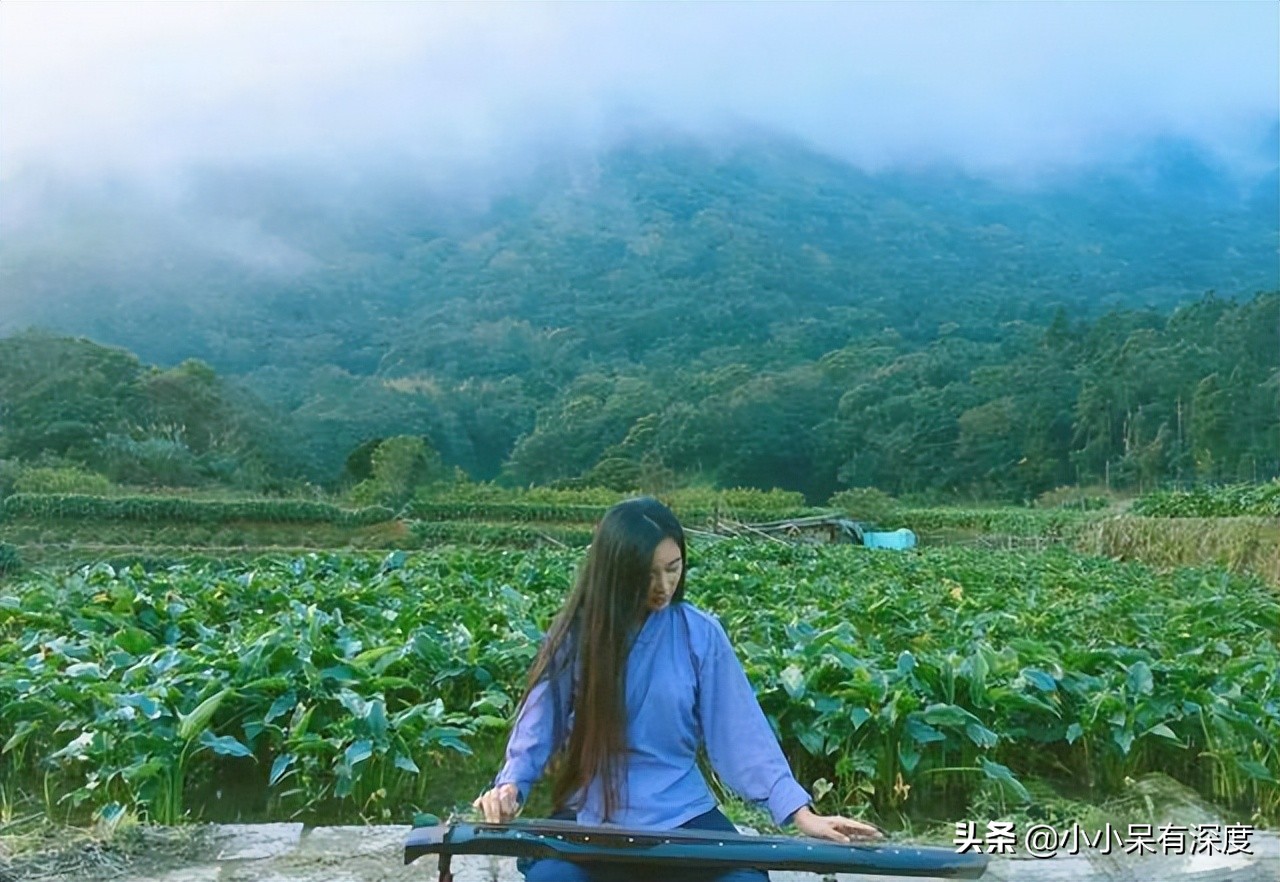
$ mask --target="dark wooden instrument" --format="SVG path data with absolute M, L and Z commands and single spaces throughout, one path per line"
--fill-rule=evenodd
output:
M 426 854 L 440 854 L 440 882 L 451 882 L 450 856 L 476 854 L 586 861 L 626 862 L 652 867 L 657 877 L 663 867 L 722 869 L 746 867 L 826 873 L 844 873 L 955 879 L 977 879 L 985 872 L 989 858 L 982 853 L 961 853 L 945 848 L 890 844 L 842 844 L 810 838 L 775 836 L 751 836 L 715 831 L 634 829 L 615 827 L 589 827 L 558 820 L 513 821 L 505 824 L 471 823 L 440 823 L 431 817 L 427 825 L 416 826 L 409 834 L 403 851 L 406 865 Z

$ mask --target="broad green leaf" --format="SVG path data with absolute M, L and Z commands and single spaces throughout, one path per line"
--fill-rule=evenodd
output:
M 1177 743 L 1181 743 L 1181 739 L 1165 724 L 1161 723 L 1154 726 L 1147 730 L 1146 734 L 1154 735 Z
M 953 728 L 960 728 L 970 723 L 977 722 L 977 718 L 970 712 L 956 705 L 939 703 L 928 706 L 923 713 L 924 720 L 931 725 Z
M 366 739 L 362 739 L 355 742 L 348 747 L 344 753 L 344 757 L 346 765 L 352 767 L 370 758 L 373 754 L 373 746 L 372 742 Z
M 1021 800 L 1028 803 L 1032 801 L 1031 796 L 1024 786 L 1013 774 L 1007 766 L 989 760 L 984 757 L 979 757 L 980 766 L 987 777 L 1009 787 L 1017 796 Z
M 394 646 L 385 645 L 371 648 L 362 652 L 350 659 L 351 664 L 358 667 L 368 667 L 387 655 L 397 652 L 398 648 Z
M 1276 780 L 1275 776 L 1261 763 L 1251 759 L 1243 759 L 1237 758 L 1237 764 L 1242 771 L 1250 778 L 1254 780 L 1274 783 Z
M 229 688 L 224 688 L 199 704 L 191 713 L 186 715 L 178 714 L 179 719 L 178 736 L 182 741 L 190 741 L 206 729 L 221 704 L 233 690 Z
M 0 749 L 0 754 L 8 753 L 22 744 L 32 732 L 36 730 L 38 726 L 37 721 L 27 720 L 22 720 L 16 726 L 13 734 L 5 743 L 2 749 Z
M 801 698 L 805 691 L 805 678 L 804 673 L 798 666 L 792 665 L 783 670 L 780 675 L 780 679 L 788 695 L 793 699 Z
M 825 739 L 821 733 L 813 729 L 804 729 L 796 732 L 797 739 L 808 753 L 813 756 L 819 756 L 823 754 Z
M 473 752 L 469 746 L 454 736 L 445 736 L 438 739 L 438 743 L 443 746 L 448 747 L 462 754 L 470 756 Z
M 135 763 L 125 768 L 122 772 L 124 779 L 135 785 L 139 782 L 144 782 L 149 779 L 168 774 L 170 770 L 170 763 L 158 758 L 151 758 L 144 761 Z
M 204 730 L 199 737 L 199 743 L 209 748 L 219 755 L 238 757 L 248 757 L 253 756 L 252 751 L 241 742 L 232 736 L 216 736 L 208 730 Z
M 286 773 L 289 767 L 295 762 L 296 758 L 293 754 L 280 754 L 273 762 L 268 783 L 268 786 L 275 786 Z
M 355 717 L 362 720 L 365 718 L 368 712 L 368 705 L 363 698 L 354 692 L 344 689 L 338 695 L 339 701 L 345 709 Z
M 101 668 L 97 663 L 88 662 L 86 663 L 78 663 L 70 665 L 65 669 L 64 674 L 73 679 L 103 679 L 103 674 Z
M 276 698 L 271 705 L 263 721 L 269 723 L 276 719 L 293 710 L 297 705 L 298 699 L 295 691 L 290 691 Z
M 326 668 L 320 671 L 321 680 L 330 680 L 344 684 L 354 684 L 359 682 L 359 677 L 351 666 L 344 664 L 338 664 Z
M 388 729 L 388 724 L 385 701 L 380 697 L 368 703 L 368 709 L 365 720 L 369 733 L 376 743 L 384 743 L 387 737 Z
M 999 740 L 999 735 L 976 722 L 970 722 L 965 727 L 965 733 L 974 744 L 983 749 L 989 749 L 995 747 Z
M 57 760 L 67 758 L 78 758 L 84 756 L 94 739 L 94 732 L 83 732 L 64 747 L 49 756 L 49 760 Z
M 899 762 L 904 773 L 910 775 L 918 765 L 921 755 L 915 744 L 906 740 L 899 742 L 898 751 Z
M 411 757 L 404 754 L 396 754 L 394 761 L 395 767 L 415 775 L 420 774 L 420 769 Z
M 144 630 L 133 627 L 122 629 L 116 636 L 115 641 L 118 646 L 135 656 L 139 656 L 152 650 L 156 644 L 154 637 Z
M 906 734 L 917 744 L 922 744 L 941 741 L 945 741 L 947 736 L 942 732 L 926 723 L 917 712 L 907 716 L 905 727 Z
M 1057 683 L 1052 675 L 1044 671 L 1034 668 L 1024 668 L 1020 673 L 1021 676 L 1039 690 L 1043 692 L 1051 692 L 1056 691 Z
M 154 699 L 142 693 L 134 693 L 129 695 L 123 696 L 119 699 L 122 703 L 135 708 L 145 717 L 150 720 L 154 720 L 160 717 L 164 712 L 164 708 Z
M 308 708 L 300 703 L 295 708 L 290 723 L 288 733 L 290 740 L 301 738 L 307 734 L 312 717 L 316 707 Z
M 335 788 L 334 792 L 337 797 L 344 798 L 352 793 L 354 789 L 353 771 L 348 764 L 343 763 L 338 765 L 335 773 L 336 777 Z
M 1127 685 L 1130 692 L 1137 695 L 1150 695 L 1153 691 L 1153 676 L 1149 665 L 1143 661 L 1138 661 L 1129 668 L 1127 680 Z
M 980 650 L 967 657 L 959 669 L 969 677 L 969 699 L 975 707 L 987 707 L 987 676 L 990 671 L 987 665 L 987 657 Z

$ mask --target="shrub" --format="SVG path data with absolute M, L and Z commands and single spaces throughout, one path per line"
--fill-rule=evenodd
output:
M 850 489 L 838 492 L 831 497 L 828 503 L 830 507 L 839 509 L 858 519 L 871 521 L 883 527 L 900 526 L 901 510 L 899 502 L 889 494 L 872 487 Z
M 371 476 L 357 484 L 351 491 L 351 500 L 359 505 L 372 505 L 379 504 L 400 508 L 411 499 L 416 487 L 441 483 L 448 480 L 450 476 L 439 455 L 423 438 L 414 436 L 397 436 L 382 441 L 371 453 Z
M 21 557 L 16 547 L 7 543 L 0 542 L 0 576 L 18 572 L 22 567 Z
M 586 479 L 591 486 L 604 487 L 622 493 L 631 492 L 642 485 L 641 464 L 632 460 L 616 456 L 601 460 L 586 474 Z
M 0 460 L 0 500 L 15 492 L 16 479 L 23 473 L 23 469 L 16 460 Z
M 1111 505 L 1112 499 L 1104 491 L 1097 488 L 1084 488 L 1073 486 L 1063 486 L 1042 493 L 1035 499 L 1035 508 L 1060 508 L 1093 511 L 1104 509 Z
M 659 496 L 679 514 L 686 515 L 701 513 L 709 514 L 719 512 L 727 516 L 738 516 L 745 520 L 768 520 L 796 515 L 806 510 L 804 496 L 798 492 L 781 490 L 776 488 L 765 491 L 754 488 L 740 488 L 718 489 L 710 487 L 686 487 Z
M 103 475 L 70 466 L 63 467 L 39 467 L 22 469 L 14 480 L 13 493 L 105 495 L 111 491 L 112 483 Z
M 186 487 L 203 483 L 196 456 L 183 441 L 174 438 L 154 437 L 136 439 L 123 435 L 111 434 L 96 445 L 98 457 L 111 478 L 119 483 L 165 487 Z

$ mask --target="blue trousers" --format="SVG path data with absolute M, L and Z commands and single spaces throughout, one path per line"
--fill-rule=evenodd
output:
M 570 862 L 552 858 L 534 860 L 521 858 L 516 864 L 528 882 L 655 882 L 660 879 L 664 882 L 769 882 L 768 873 L 757 869 L 711 870 L 656 870 L 652 866 L 605 862 Z M 689 829 L 736 832 L 734 825 L 717 809 L 713 809 L 681 825 L 682 829 Z M 576 816 L 571 812 L 552 815 L 556 819 L 573 820 Z

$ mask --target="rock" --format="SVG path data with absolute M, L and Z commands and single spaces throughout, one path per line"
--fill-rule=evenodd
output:
M 236 824 L 216 826 L 213 831 L 211 845 L 218 861 L 247 860 L 262 860 L 290 853 L 298 846 L 305 826 L 300 823 L 273 823 L 269 824 Z

